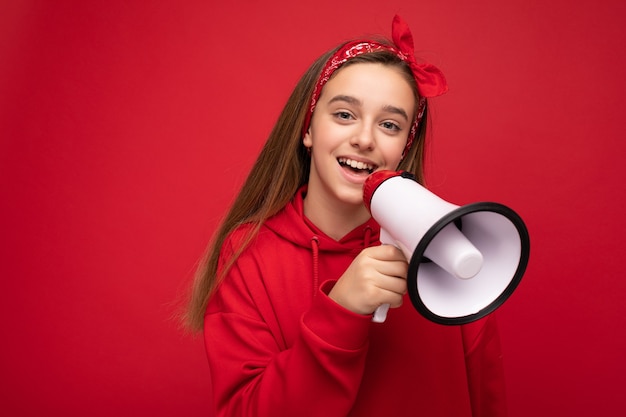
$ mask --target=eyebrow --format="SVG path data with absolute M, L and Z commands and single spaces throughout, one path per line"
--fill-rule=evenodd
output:
M 329 104 L 340 101 L 348 103 L 353 105 L 362 106 L 362 101 L 352 96 L 344 95 L 338 95 L 329 100 Z M 406 120 L 409 121 L 408 115 L 404 109 L 395 106 L 387 105 L 382 107 L 384 111 L 400 115 Z
M 339 101 L 341 101 L 346 102 L 346 103 L 355 105 L 362 106 L 362 102 L 358 99 L 354 97 L 345 95 L 338 95 L 334 97 L 329 101 L 329 104 Z
M 407 121 L 409 120 L 407 113 L 401 108 L 389 105 L 387 105 L 383 107 L 384 110 L 391 113 L 397 114 L 401 116 Z

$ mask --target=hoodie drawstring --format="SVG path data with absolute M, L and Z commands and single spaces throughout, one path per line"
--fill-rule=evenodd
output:
M 317 236 L 313 236 L 311 239 L 311 243 L 313 258 L 313 295 L 315 296 L 317 293 L 319 282 L 319 240 Z
M 316 296 L 319 284 L 319 239 L 316 235 L 311 238 L 311 245 L 313 261 L 313 295 Z M 370 225 L 366 226 L 363 241 L 363 248 L 370 247 L 373 231 Z

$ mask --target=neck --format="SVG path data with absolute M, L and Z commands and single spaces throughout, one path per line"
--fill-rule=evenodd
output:
M 303 209 L 306 217 L 328 236 L 338 241 L 358 226 L 366 222 L 370 217 L 368 210 L 364 205 L 337 207 L 319 199 L 305 198 Z

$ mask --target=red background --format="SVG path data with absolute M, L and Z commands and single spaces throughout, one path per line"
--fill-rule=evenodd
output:
M 532 238 L 531 264 L 519 289 L 500 310 L 511 416 L 614 415 L 626 413 L 626 323 L 624 261 L 625 141 L 624 123 L 626 3 L 619 1 L 482 0 L 478 1 L 285 1 L 108 1 L 1 1 L 0 5 L 0 330 L 0 403 L 3 415 L 128 416 L 209 416 L 210 383 L 201 340 L 182 335 L 171 316 L 210 235 L 247 172 L 296 80 L 318 54 L 348 37 L 371 33 L 389 34 L 391 17 L 398 11 L 411 25 L 420 54 L 443 68 L 452 89 L 432 106 L 434 142 L 429 154 L 429 183 L 435 192 L 457 204 L 489 199 L 510 205 L 524 217 Z

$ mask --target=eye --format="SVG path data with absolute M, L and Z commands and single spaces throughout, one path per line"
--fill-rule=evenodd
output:
M 335 117 L 341 120 L 349 120 L 353 119 L 353 117 L 351 113 L 344 111 L 338 111 L 333 114 Z
M 381 125 L 384 129 L 395 131 L 400 131 L 401 129 L 401 128 L 398 124 L 388 121 L 384 122 L 382 122 Z

